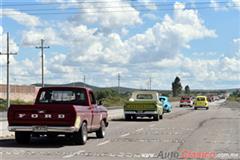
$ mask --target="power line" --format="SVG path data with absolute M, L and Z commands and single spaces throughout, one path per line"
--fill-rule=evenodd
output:
M 124 5 L 102 6 L 94 6 L 94 9 L 99 9 L 114 8 L 128 8 L 132 7 L 130 8 L 141 7 L 161 7 L 168 6 L 172 6 L 176 3 L 168 3 L 164 2 L 166 3 L 161 2 L 160 4 L 160 2 L 154 3 L 144 4 L 141 2 L 139 2 L 135 4 L 130 5 L 132 4 Z M 83 7 L 77 6 L 73 7 L 72 5 L 72 7 L 64 8 L 43 8 L 37 9 L 39 8 L 34 9 L 30 9 L 18 10 L 21 11 L 47 11 L 56 10 L 73 9 L 93 9 L 93 8 L 86 7 L 82 6 Z M 205 4 L 209 5 L 209 2 L 196 2 L 195 5 L 207 5 Z M 227 4 L 227 2 L 219 2 L 219 4 Z M 183 3 L 186 5 L 193 5 L 190 3 Z
M 141 8 L 152 7 L 159 7 L 168 6 L 172 6 L 175 4 L 170 4 L 171 3 L 167 4 L 143 4 L 129 5 L 109 6 L 95 6 L 94 9 L 114 9 L 131 8 L 135 8 L 135 9 L 139 7 Z M 22 9 L 24 10 L 19 9 L 18 11 L 26 12 L 33 11 L 43 12 L 48 11 L 61 11 L 64 9 L 62 8 L 43 8 L 39 9 Z M 68 8 L 68 10 L 87 10 L 92 9 L 94 8 L 84 7 L 70 7 L 72 8 Z M 221 6 L 218 7 L 220 7 L 221 9 Z M 223 6 L 224 7 L 223 5 L 222 8 Z
M 32 12 L 28 14 L 35 15 L 60 15 L 75 14 L 88 13 L 88 14 L 105 13 L 110 13 L 133 12 L 139 11 L 142 12 L 148 12 L 152 11 L 148 9 L 135 10 L 134 8 L 130 10 L 105 10 L 91 11 L 87 11 L 87 8 L 86 11 L 82 11 L 66 12 L 43 12 L 45 13 L 33 12 Z M 188 10 L 193 9 L 198 10 L 213 9 L 230 8 L 236 8 L 240 7 L 240 5 L 231 5 L 233 6 L 229 6 L 213 7 L 185 7 L 184 10 Z M 157 12 L 164 11 L 169 11 L 182 10 L 181 8 L 177 9 L 171 8 L 166 8 L 162 9 L 157 9 L 153 11 L 159 11 Z M 9 15 L 20 15 L 22 14 L 15 13 L 13 14 L 6 14 Z
M 109 3 L 107 4 L 114 3 L 118 3 L 121 1 L 86 1 L 84 2 L 56 2 L 40 3 L 33 3 L 21 2 L 23 3 L 12 2 L 2 3 L 2 7 L 6 7 L 19 6 L 41 6 L 58 5 L 64 5 L 68 4 L 72 5 L 83 4 L 96 4 Z M 183 4 L 212 4 L 211 2 L 207 1 L 203 2 L 186 2 Z M 161 3 L 164 5 L 165 4 L 175 4 L 175 2 L 165 2 L 155 1 L 151 1 L 153 2 L 148 2 L 152 4 Z M 143 3 L 145 2 L 140 2 L 132 0 L 125 0 L 122 2 L 127 2 L 128 4 L 135 3 Z M 219 1 L 218 4 L 229 3 L 228 1 Z M 12 3 L 14 4 L 11 4 Z

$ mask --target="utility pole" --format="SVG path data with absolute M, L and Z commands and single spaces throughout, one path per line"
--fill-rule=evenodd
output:
M 151 91 L 152 80 L 151 76 L 149 79 L 149 88 Z
M 120 83 L 121 77 L 120 73 L 118 73 L 118 92 L 120 95 Z
M 86 76 L 84 74 L 83 79 L 84 87 L 86 87 L 86 84 L 85 86 L 86 82 Z
M 10 53 L 9 50 L 10 50 L 9 47 L 9 32 L 7 32 L 7 52 L 5 53 L 0 53 L 2 55 L 7 55 L 7 98 L 6 96 L 7 100 L 7 108 L 9 108 L 10 104 L 10 89 L 9 76 L 10 70 L 9 66 L 10 64 L 10 60 L 9 59 L 10 55 L 15 55 L 18 53 Z
M 44 41 L 45 40 L 41 39 L 41 45 L 36 47 L 36 49 L 41 49 L 41 60 L 42 74 L 42 87 L 44 87 L 44 49 L 47 49 L 51 47 L 47 46 L 44 46 Z

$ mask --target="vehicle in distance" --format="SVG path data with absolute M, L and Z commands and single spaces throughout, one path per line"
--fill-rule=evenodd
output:
M 22 144 L 26 144 L 30 142 L 32 136 L 46 136 L 49 138 L 55 138 L 59 135 L 64 135 L 71 140 L 77 144 L 85 144 L 88 138 L 88 132 L 96 132 L 96 136 L 99 138 L 103 138 L 105 135 L 105 129 L 108 125 L 107 113 L 107 109 L 100 104 L 97 104 L 95 97 L 92 90 L 87 88 L 73 87 L 46 87 L 40 89 L 35 100 L 35 104 L 31 105 L 11 105 L 8 111 L 8 115 L 9 131 L 15 132 L 15 136 L 16 142 Z
M 181 107 L 192 107 L 193 105 L 193 98 L 190 96 L 181 96 L 180 102 L 179 105 Z
M 197 110 L 199 108 L 205 108 L 207 111 L 209 108 L 207 98 L 206 96 L 197 96 L 194 102 L 194 109 Z
M 159 99 L 162 103 L 164 112 L 171 112 L 172 110 L 172 106 L 168 99 L 168 97 L 164 96 L 160 96 Z
M 124 107 L 124 111 L 125 119 L 127 120 L 131 120 L 131 119 L 135 120 L 138 117 L 147 117 L 152 118 L 157 121 L 163 118 L 163 108 L 162 104 L 159 99 L 159 95 L 158 92 L 152 91 L 136 91 L 134 92 L 133 92 L 131 97 L 128 102 L 125 103 Z
M 214 96 L 210 95 L 208 95 L 207 98 L 208 102 L 214 102 Z

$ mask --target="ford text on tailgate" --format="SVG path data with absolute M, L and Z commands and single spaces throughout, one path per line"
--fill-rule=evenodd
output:
M 105 134 L 105 129 L 108 125 L 107 114 L 106 108 L 101 105 L 97 104 L 92 90 L 86 88 L 70 87 L 48 87 L 40 89 L 38 94 L 34 105 L 11 105 L 8 111 L 8 115 L 9 131 L 15 132 L 15 138 L 17 142 L 21 144 L 25 144 L 30 142 L 32 136 L 38 136 L 42 135 L 51 138 L 57 137 L 59 135 L 64 135 L 70 138 L 77 144 L 85 144 L 87 140 L 87 136 L 89 132 L 96 132 L 96 136 L 99 138 L 104 138 Z

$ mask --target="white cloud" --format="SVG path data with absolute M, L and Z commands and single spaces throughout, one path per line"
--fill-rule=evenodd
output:
M 153 20 L 154 21 L 159 19 L 155 14 L 147 13 L 145 14 L 143 14 L 143 18 L 148 18 L 146 19 Z
M 210 30 L 204 26 L 204 22 L 200 19 L 197 11 L 191 10 L 185 10 L 184 8 L 185 6 L 181 3 L 175 3 L 175 9 L 173 18 L 167 15 L 166 15 L 161 23 L 157 23 L 151 28 L 150 28 L 142 34 L 138 34 L 130 38 L 127 43 L 131 47 L 129 47 L 132 52 L 133 56 L 132 61 L 136 62 L 139 61 L 154 61 L 159 60 L 163 58 L 173 57 L 179 54 L 180 50 L 184 48 L 189 48 L 189 42 L 193 40 L 202 39 L 208 37 L 215 37 L 217 36 L 214 30 Z
M 3 28 L 4 27 L 0 26 L 0 42 L 1 40 L 0 47 L 0 52 L 5 53 L 6 53 L 7 49 L 7 33 L 5 33 Z M 14 38 L 13 40 L 10 34 L 9 37 L 10 35 L 9 44 L 9 52 L 12 53 L 17 53 L 19 50 L 19 48 L 17 44 L 14 40 Z
M 234 44 L 235 44 L 237 49 L 236 54 L 237 55 L 240 57 L 240 38 L 236 38 L 234 39 L 233 40 Z
M 226 6 L 227 7 L 225 4 L 221 5 L 220 3 L 215 0 L 211 0 L 210 3 L 210 7 L 214 8 L 215 11 L 226 11 L 227 10 Z
M 232 4 L 234 5 L 236 9 L 240 10 L 240 0 L 232 0 Z
M 141 4 L 145 5 L 146 8 L 152 10 L 156 10 L 157 8 L 156 2 L 155 4 L 154 1 L 150 0 L 139 0 L 140 4 L 143 5 Z
M 220 57 L 212 60 L 202 59 L 194 59 L 181 56 L 179 56 L 172 59 L 164 59 L 155 64 L 158 67 L 162 69 L 167 68 L 169 72 L 170 69 L 176 70 L 180 69 L 181 73 L 188 73 L 184 75 L 188 78 L 194 79 L 194 81 L 208 82 L 209 81 L 225 81 L 223 80 L 232 81 L 240 81 L 240 69 L 239 71 L 240 63 L 240 58 L 238 57 L 231 57 L 233 58 L 225 57 Z M 204 85 L 207 86 L 207 84 Z
M 53 28 L 49 27 L 42 29 L 35 29 L 35 28 L 31 30 L 23 31 L 22 36 L 22 45 L 27 46 L 39 45 L 41 39 L 44 39 L 48 45 L 60 45 L 64 44 L 62 39 L 60 38 L 58 34 Z
M 221 2 L 214 0 L 210 0 L 210 7 L 211 7 L 216 11 L 226 11 L 230 9 L 231 7 L 231 9 L 235 9 L 240 10 L 240 0 L 232 0 L 228 2 Z
M 73 8 L 78 8 L 80 13 L 72 17 L 69 21 L 70 21 L 78 25 L 83 24 L 87 25 L 90 24 L 97 25 L 105 32 L 110 32 L 113 30 L 117 30 L 122 28 L 123 27 L 124 27 L 132 26 L 143 23 L 140 17 L 140 13 L 134 8 L 131 5 L 128 1 L 120 0 L 111 1 L 107 0 L 103 0 L 99 2 L 94 3 L 87 1 L 89 0 L 84 0 L 79 3 L 79 2 L 75 0 L 67 1 L 61 0 L 63 1 L 57 0 L 52 1 L 44 0 L 40 0 L 40 2 L 47 3 L 58 2 L 60 6 L 60 8 L 65 9 Z M 127 10 L 126 12 L 124 11 Z
M 40 19 L 38 17 L 31 15 L 28 14 L 20 11 L 18 11 L 14 9 L 9 8 L 5 8 L 3 9 L 2 10 L 2 15 L 11 18 L 17 22 L 22 25 L 29 26 L 37 26 L 41 24 Z
M 125 12 L 126 17 L 121 14 L 99 14 L 94 17 L 88 13 L 82 14 L 83 21 L 78 18 L 79 22 L 73 21 L 58 22 L 43 28 L 32 28 L 24 31 L 22 41 L 24 45 L 39 45 L 41 39 L 45 39 L 47 45 L 59 45 L 67 49 L 67 53 L 61 52 L 62 53 L 49 54 L 49 61 L 46 61 L 46 83 L 63 83 L 71 81 L 82 81 L 83 74 L 87 76 L 87 83 L 99 86 L 110 86 L 117 85 L 117 79 L 116 75 L 120 72 L 122 77 L 121 84 L 128 87 L 146 88 L 150 77 L 152 77 L 153 83 L 153 88 L 169 89 L 174 78 L 178 75 L 189 83 L 192 79 L 191 88 L 206 87 L 211 83 L 227 80 L 231 81 L 239 81 L 240 74 L 238 70 L 240 58 L 236 56 L 232 57 L 220 56 L 219 58 L 211 59 L 195 59 L 182 56 L 182 50 L 186 48 L 190 48 L 190 41 L 217 37 L 215 31 L 207 27 L 196 10 L 185 9 L 184 3 L 176 3 L 174 7 L 175 9 L 172 16 L 168 15 L 164 16 L 163 20 L 158 22 L 141 33 L 123 38 L 130 30 L 129 26 L 133 26 L 140 23 L 141 19 L 139 21 L 133 18 L 140 18 L 138 14 L 132 16 Z M 40 61 L 35 62 L 35 58 L 18 61 L 14 63 L 15 70 L 19 77 L 19 81 L 26 83 L 34 83 L 40 80 Z M 208 55 L 217 57 L 218 53 L 209 52 L 209 53 L 200 52 L 201 55 Z M 105 33 L 105 29 L 113 28 L 111 27 L 120 29 L 118 31 L 114 30 Z M 239 45 L 239 39 L 237 38 L 233 42 Z M 122 1 L 117 1 L 117 3 L 127 3 Z M 67 1 L 58 1 L 67 4 Z M 53 2 L 44 0 L 47 3 Z M 64 6 L 68 8 L 72 6 Z M 68 3 L 70 5 L 75 3 Z

